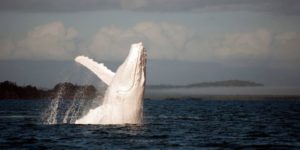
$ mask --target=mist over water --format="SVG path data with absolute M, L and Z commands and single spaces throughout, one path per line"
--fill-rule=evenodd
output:
M 164 97 L 196 97 L 206 95 L 251 95 L 255 96 L 264 95 L 274 95 L 281 96 L 279 95 L 288 96 L 299 95 L 300 91 L 300 87 L 271 87 L 265 86 L 267 87 L 210 87 L 190 88 L 184 88 L 164 89 L 146 89 L 146 97 L 148 98 L 159 97 L 163 98 Z

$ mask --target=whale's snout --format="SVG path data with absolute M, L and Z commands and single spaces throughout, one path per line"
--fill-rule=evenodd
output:
M 134 47 L 138 49 L 142 48 L 143 46 L 142 42 L 138 42 L 140 43 L 134 43 L 130 46 L 133 47 Z
M 140 43 L 135 43 L 131 45 L 131 50 L 130 51 L 131 55 L 136 54 L 137 55 L 143 53 L 144 47 L 142 43 L 143 42 L 138 42 Z
M 140 43 L 135 43 L 131 45 L 130 52 L 127 58 L 127 62 L 128 61 L 134 64 L 134 65 L 139 64 L 139 61 L 143 60 L 143 57 L 145 57 L 145 49 L 142 43 L 143 42 L 138 42 Z

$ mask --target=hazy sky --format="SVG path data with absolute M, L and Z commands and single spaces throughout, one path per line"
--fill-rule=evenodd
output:
M 0 0 L 0 7 L 0 80 L 11 80 L 23 84 L 28 83 L 46 87 L 61 81 L 68 80 L 74 81 L 75 77 L 67 78 L 71 75 L 88 71 L 83 69 L 74 73 L 74 68 L 81 68 L 72 61 L 75 56 L 84 54 L 115 68 L 127 55 L 131 43 L 142 41 L 147 49 L 148 57 L 148 83 L 158 84 L 162 83 L 175 84 L 184 84 L 196 82 L 231 79 L 253 80 L 269 85 L 300 86 L 300 0 L 147 0 L 26 0 Z M 82 78 L 76 77 L 76 81 L 84 81 L 85 76 L 81 74 Z M 89 74 L 93 80 L 98 80 Z

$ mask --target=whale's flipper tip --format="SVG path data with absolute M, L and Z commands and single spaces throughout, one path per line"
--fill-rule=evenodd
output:
M 75 58 L 74 60 L 78 63 L 80 63 L 81 60 L 86 59 L 90 59 L 88 57 L 81 55 L 76 57 Z
M 109 85 L 115 73 L 110 70 L 102 63 L 98 63 L 92 59 L 88 58 L 90 57 L 82 56 L 83 55 L 75 57 L 75 61 L 80 64 L 81 64 L 86 67 L 94 73 L 103 81 L 108 85 Z

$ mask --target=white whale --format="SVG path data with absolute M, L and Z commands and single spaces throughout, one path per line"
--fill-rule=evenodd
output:
M 89 58 L 84 56 L 79 56 L 75 58 L 75 61 L 81 64 L 86 67 L 98 76 L 102 81 L 108 85 L 108 87 L 103 98 L 103 103 L 95 109 L 91 109 L 86 115 L 76 121 L 75 124 L 138 124 L 142 122 L 143 110 L 143 99 L 146 76 L 146 53 L 142 43 L 132 44 L 129 54 L 123 64 L 119 66 L 119 67 L 115 73 L 105 67 L 102 63 L 100 64 Z

